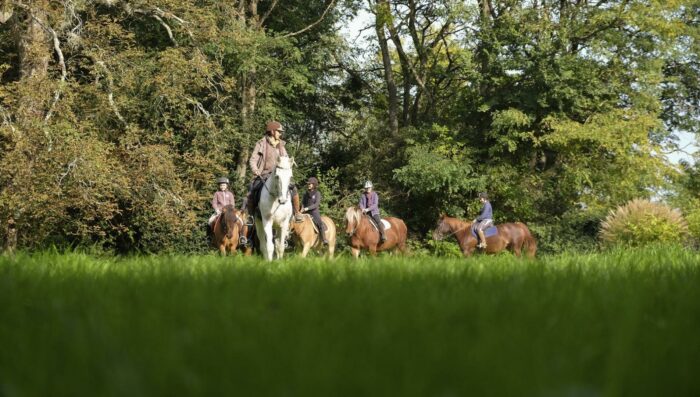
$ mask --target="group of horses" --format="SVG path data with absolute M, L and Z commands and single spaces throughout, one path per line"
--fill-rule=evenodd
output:
M 256 245 L 265 260 L 283 257 L 287 240 L 291 230 L 296 245 L 301 248 L 301 254 L 304 258 L 312 248 L 323 248 L 322 240 L 310 216 L 304 214 L 299 220 L 293 217 L 293 204 L 289 191 L 293 161 L 287 157 L 280 157 L 275 170 L 266 181 L 261 191 L 258 209 L 254 215 L 254 224 L 257 241 Z M 345 230 L 353 257 L 358 258 L 362 250 L 367 250 L 372 256 L 381 251 L 398 251 L 404 254 L 407 250 L 407 227 L 401 219 L 393 217 L 384 218 L 385 234 L 385 241 L 380 241 L 380 234 L 370 217 L 364 214 L 359 207 L 350 207 L 344 212 Z M 536 241 L 526 226 L 522 222 L 500 224 L 486 239 L 487 247 L 484 251 L 488 253 L 496 253 L 510 248 L 517 257 L 524 253 L 529 257 L 534 257 L 537 247 Z M 213 225 L 213 242 L 223 256 L 229 253 L 235 254 L 238 247 L 240 237 L 246 235 L 248 225 L 244 222 L 245 214 L 231 206 L 225 206 Z M 478 241 L 470 222 L 466 222 L 443 214 L 439 218 L 437 226 L 433 233 L 433 239 L 440 240 L 454 236 L 457 240 L 463 254 L 470 257 L 477 249 Z M 327 251 L 329 257 L 333 259 L 336 243 L 336 226 L 329 217 L 323 216 L 328 240 Z M 252 243 L 244 249 L 246 255 L 252 254 Z

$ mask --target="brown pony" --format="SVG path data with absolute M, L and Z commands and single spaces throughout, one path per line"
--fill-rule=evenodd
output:
M 402 253 L 406 253 L 407 228 L 405 224 L 401 219 L 393 217 L 384 218 L 391 224 L 391 228 L 385 231 L 386 241 L 379 243 L 380 236 L 378 231 L 372 224 L 368 215 L 364 215 L 359 207 L 351 207 L 346 210 L 345 220 L 346 224 L 346 231 L 353 256 L 358 259 L 361 249 L 367 249 L 371 255 L 375 256 L 377 251 L 383 251 L 398 248 Z
M 312 218 L 308 214 L 304 214 L 301 221 L 299 223 L 292 217 L 290 229 L 295 237 L 296 245 L 301 245 L 302 249 L 301 257 L 306 257 L 311 247 L 320 248 L 323 244 L 319 234 L 315 229 Z M 333 221 L 327 216 L 320 217 L 326 226 L 326 235 L 328 242 L 328 252 L 329 258 L 333 259 L 336 242 L 336 227 Z
M 221 213 L 214 222 L 213 227 L 213 240 L 214 244 L 224 256 L 228 253 L 235 254 L 239 241 L 239 237 L 245 233 L 245 224 L 243 220 L 241 211 L 236 210 L 233 206 L 228 205 L 223 208 Z
M 496 253 L 508 248 L 512 249 L 515 255 L 521 257 L 521 250 L 525 247 L 527 256 L 531 258 L 535 256 L 537 245 L 536 241 L 525 224 L 518 222 L 496 225 L 499 234 L 486 238 L 487 247 L 485 253 Z M 477 239 L 472 235 L 471 230 L 472 223 L 463 221 L 446 215 L 442 215 L 439 220 L 436 228 L 433 232 L 433 239 L 438 240 L 454 235 L 458 242 L 464 256 L 469 256 L 475 251 L 477 244 Z

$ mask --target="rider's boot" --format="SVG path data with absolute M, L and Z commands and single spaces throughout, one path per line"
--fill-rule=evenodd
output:
M 483 249 L 486 249 L 487 247 L 486 239 L 484 235 L 484 231 L 482 230 L 478 230 L 478 232 L 480 239 L 480 244 L 477 246 Z
M 327 228 L 324 222 L 321 222 L 319 230 L 322 240 L 323 245 L 328 245 L 328 241 L 326 231 L 327 233 Z
M 379 215 L 376 215 L 372 217 L 374 219 L 380 234 L 380 238 L 379 242 L 382 243 L 386 241 L 386 237 L 384 227 L 384 225 Z
M 386 241 L 386 236 L 383 224 L 382 225 L 381 220 L 379 224 L 380 238 L 380 243 L 382 243 Z
M 248 226 L 246 225 L 244 225 L 242 231 L 242 232 L 239 237 L 239 244 L 242 246 L 246 247 L 248 244 L 248 240 L 246 236 L 247 236 L 248 232 Z
M 250 193 L 246 199 L 245 209 L 247 214 L 246 220 L 246 224 L 250 227 L 254 224 L 254 217 L 253 215 L 256 208 L 254 202 L 254 200 L 250 197 Z

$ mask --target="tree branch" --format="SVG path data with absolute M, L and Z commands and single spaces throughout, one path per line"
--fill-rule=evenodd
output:
M 13 4 L 27 11 L 33 20 L 42 27 L 45 31 L 51 35 L 54 50 L 58 57 L 58 61 L 61 68 L 61 79 L 59 87 L 55 92 L 53 100 L 44 119 L 44 123 L 47 123 L 51 117 L 56 104 L 60 98 L 63 86 L 67 77 L 67 71 L 64 56 L 60 46 L 60 43 L 56 31 L 36 17 L 31 8 L 27 5 L 13 0 Z
M 152 10 L 132 9 L 129 4 L 125 3 L 124 8 L 127 13 L 135 13 L 152 17 L 162 25 L 167 33 L 170 40 L 174 46 L 179 46 L 174 36 L 172 29 L 169 24 L 165 22 L 163 18 L 171 19 L 175 21 L 183 27 L 189 23 L 171 12 L 165 11 L 156 6 Z M 185 29 L 190 37 L 191 38 L 195 37 L 189 28 L 185 27 Z
M 104 62 L 101 60 L 95 60 L 95 63 L 103 69 L 104 73 L 107 78 L 108 99 L 110 106 L 117 117 L 124 125 L 128 125 L 126 121 L 120 113 L 115 103 L 113 96 L 113 78 L 111 73 Z
M 295 36 L 305 32 L 309 30 L 320 23 L 325 17 L 327 13 L 328 13 L 335 3 L 335 0 L 331 0 L 329 4 L 324 11 L 318 20 L 314 22 L 306 27 L 298 31 L 280 36 L 278 37 L 282 38 L 286 38 Z
M 206 118 L 209 119 L 211 115 L 210 114 L 204 107 L 200 102 L 188 97 L 184 97 L 185 100 L 190 103 L 195 105 L 200 112 L 205 115 Z
M 258 25 L 258 28 L 262 27 L 265 21 L 270 15 L 276 6 L 278 2 L 278 0 L 273 0 L 273 1 L 270 7 L 267 11 L 262 17 L 259 21 L 257 27 Z

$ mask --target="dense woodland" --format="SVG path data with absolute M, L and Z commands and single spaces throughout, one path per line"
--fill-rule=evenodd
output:
M 254 142 L 262 136 L 265 122 L 274 118 L 285 124 L 287 148 L 296 161 L 295 180 L 319 176 L 325 211 L 340 223 L 343 208 L 356 203 L 363 180 L 370 178 L 380 194 L 383 212 L 404 218 L 415 241 L 424 240 L 441 212 L 471 219 L 478 210 L 477 191 L 489 191 L 497 222 L 522 220 L 530 225 L 545 252 L 594 247 L 600 223 L 609 210 L 634 198 L 660 198 L 700 221 L 700 169 L 691 163 L 672 164 L 666 155 L 679 151 L 677 132 L 700 133 L 700 0 L 490 0 L 468 1 L 444 0 L 0 0 L 0 221 L 15 221 L 19 247 L 31 249 L 52 245 L 97 246 L 117 252 L 207 251 L 205 227 L 216 176 L 229 175 L 239 203 L 251 177 L 246 163 Z M 371 33 L 371 46 L 340 33 L 357 14 L 369 15 L 364 32 Z

